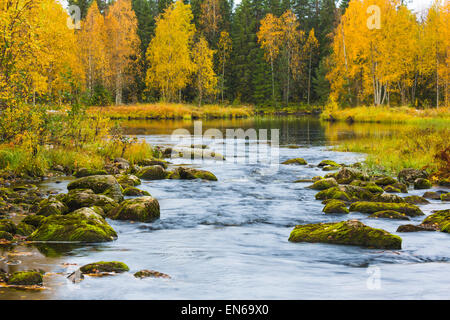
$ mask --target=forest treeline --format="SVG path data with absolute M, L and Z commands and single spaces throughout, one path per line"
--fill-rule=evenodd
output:
M 0 0 L 0 106 L 11 106 L 18 103 L 102 105 L 159 101 L 201 103 L 205 102 L 261 105 L 278 107 L 294 104 L 324 104 L 331 99 L 340 105 L 408 105 L 417 107 L 448 106 L 450 69 L 449 1 L 433 3 L 425 16 L 416 16 L 402 2 L 395 0 L 361 0 L 341 1 L 338 6 L 334 0 L 242 0 L 237 6 L 230 0 L 197 0 L 173 2 L 169 0 L 69 0 L 69 4 L 80 6 L 82 20 L 79 28 L 68 28 L 68 15 L 60 3 L 54 0 Z M 369 28 L 368 20 L 379 19 L 379 28 Z M 370 9 L 375 4 L 379 12 Z

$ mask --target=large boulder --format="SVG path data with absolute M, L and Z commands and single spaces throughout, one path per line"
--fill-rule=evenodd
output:
M 125 189 L 129 187 L 133 187 L 137 186 L 141 184 L 141 181 L 137 176 L 133 175 L 121 174 L 115 176 L 116 179 L 123 189 Z
M 102 194 L 107 196 L 118 202 L 123 201 L 123 196 L 120 184 L 119 184 L 114 176 L 110 175 L 98 175 L 94 176 L 90 176 L 81 178 L 73 181 L 67 186 L 68 190 L 81 189 L 90 189 L 96 194 Z
M 124 195 L 127 196 L 151 196 L 150 193 L 144 190 L 141 190 L 137 188 L 133 187 L 127 187 L 123 192 Z
M 31 234 L 30 240 L 35 241 L 72 241 L 92 243 L 111 241 L 117 239 L 117 234 L 105 220 L 91 208 L 83 208 L 66 215 L 53 215 L 44 219 L 38 229 Z
M 400 237 L 391 234 L 384 230 L 369 227 L 357 220 L 350 220 L 336 223 L 325 223 L 301 225 L 296 226 L 289 237 L 289 241 L 294 242 L 328 243 L 335 244 L 352 245 L 382 249 L 401 249 L 401 245 L 402 241 Z
M 423 198 L 434 200 L 440 200 L 441 193 L 440 195 L 438 192 L 428 191 L 423 194 Z
M 391 177 L 387 176 L 383 177 L 381 177 L 375 180 L 375 184 L 376 184 L 380 186 L 385 186 L 392 185 L 397 183 L 397 180 Z
M 17 228 L 13 221 L 9 219 L 0 219 L 0 231 L 4 231 L 14 235 L 16 233 L 17 229 Z
M 162 166 L 158 165 L 153 165 L 155 166 L 148 166 L 143 168 L 137 173 L 137 177 L 138 177 L 145 180 L 159 180 L 166 179 L 167 175 L 166 171 Z
M 152 222 L 160 217 L 160 209 L 159 202 L 151 196 L 146 196 L 144 197 L 136 198 L 123 201 L 119 206 L 111 211 L 108 215 L 111 219 L 118 220 L 127 220 L 145 222 Z
M 199 179 L 213 181 L 218 181 L 217 177 L 212 173 L 208 171 L 204 170 L 201 170 L 192 168 L 178 167 L 173 171 L 169 173 L 168 178 L 171 179 L 192 180 Z
M 424 215 L 420 208 L 415 205 L 407 203 L 389 203 L 373 202 L 362 201 L 358 202 L 352 203 L 349 209 L 351 213 L 352 212 L 356 212 L 367 213 L 372 214 L 380 211 L 391 210 L 406 214 L 411 217 Z
M 450 233 L 450 209 L 445 209 L 447 210 L 442 210 L 436 211 L 431 215 L 427 217 L 422 221 L 421 225 L 423 226 L 427 226 L 436 228 L 436 230 L 447 233 Z
M 425 170 L 418 170 L 410 168 L 408 168 L 400 171 L 397 176 L 399 181 L 406 184 L 413 184 L 416 179 L 421 178 L 427 179 L 429 175 L 428 174 Z
M 424 198 L 419 196 L 414 195 L 410 196 L 404 197 L 405 202 L 412 204 L 429 204 L 430 202 Z
M 414 189 L 430 189 L 432 187 L 432 183 L 427 179 L 421 178 L 419 178 L 414 181 Z
M 70 211 L 73 211 L 81 208 L 90 207 L 96 206 L 102 208 L 105 213 L 109 212 L 109 211 L 118 206 L 118 203 L 110 197 L 100 194 L 95 194 L 92 190 L 88 189 L 77 189 L 71 190 L 68 194 L 60 195 L 59 197 L 62 202 L 68 207 Z

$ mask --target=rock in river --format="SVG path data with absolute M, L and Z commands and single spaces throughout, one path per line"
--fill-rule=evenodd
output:
M 92 263 L 81 267 L 80 270 L 82 274 L 86 274 L 107 273 L 121 273 L 129 271 L 129 267 L 125 264 L 121 262 L 115 261 L 107 262 L 103 261 L 99 261 L 101 262 Z
M 91 208 L 83 208 L 66 215 L 53 215 L 44 219 L 38 229 L 31 234 L 30 240 L 35 241 L 74 241 L 91 243 L 112 241 L 117 238 L 117 234 L 105 220 Z
M 146 196 L 138 198 L 126 200 L 120 204 L 121 205 L 114 209 L 107 215 L 112 219 L 117 220 L 127 220 L 145 222 L 150 222 L 155 220 L 160 217 L 160 208 L 159 204 L 157 200 L 150 196 Z
M 375 202 L 359 201 L 361 202 L 356 202 L 351 205 L 349 209 L 352 212 L 370 213 L 370 214 L 381 211 L 390 210 L 396 211 L 407 215 L 411 217 L 424 215 L 420 208 L 415 205 L 407 203 L 389 203 Z
M 145 180 L 161 180 L 166 178 L 167 177 L 167 173 L 163 167 L 159 165 L 155 165 L 153 166 L 148 166 L 141 169 L 140 170 L 137 174 L 138 177 Z
M 283 162 L 282 164 L 287 165 L 307 165 L 307 162 L 302 158 L 294 158 L 296 159 L 291 159 Z
M 426 171 L 422 170 L 418 170 L 410 168 L 409 168 L 401 170 L 398 174 L 398 180 L 403 183 L 410 184 L 414 183 L 415 180 L 419 178 L 427 179 L 428 178 L 428 174 Z
M 308 188 L 316 190 L 325 190 L 333 187 L 337 187 L 338 185 L 337 181 L 333 178 L 328 178 L 326 179 L 322 179 L 317 181 L 312 185 L 308 187 Z
M 77 189 L 73 190 L 70 190 L 68 194 L 63 194 L 58 196 L 59 199 L 66 204 L 71 211 L 86 207 L 90 207 L 95 206 L 102 208 L 105 213 L 109 212 L 109 211 L 118 206 L 118 203 L 110 197 L 100 194 L 95 194 L 92 190 L 88 189 Z
M 347 245 L 352 245 L 383 249 L 401 249 L 401 245 L 402 241 L 400 237 L 391 234 L 384 230 L 369 227 L 357 220 L 351 220 L 335 223 L 325 223 L 301 225 L 296 226 L 289 237 L 289 241 L 294 242 L 303 242 L 340 244 Z
M 327 202 L 327 203 L 323 210 L 324 213 L 331 214 L 347 214 L 350 212 L 349 211 L 346 207 L 345 203 L 343 201 L 334 199 Z
M 386 211 L 382 211 L 376 212 L 370 215 L 368 218 L 377 218 L 375 219 L 382 218 L 386 219 L 405 220 L 410 220 L 409 217 L 402 213 L 396 211 L 390 210 L 384 210 Z
M 23 285 L 27 286 L 34 285 L 42 285 L 43 281 L 43 277 L 41 272 L 35 271 L 19 271 L 21 272 L 16 272 L 11 275 L 8 279 L 7 284 L 10 285 Z
M 67 186 L 68 190 L 79 189 L 90 189 L 96 194 L 102 194 L 107 196 L 118 202 L 123 201 L 123 197 L 120 184 L 117 181 L 114 176 L 110 175 L 98 175 L 94 176 L 90 176 L 78 179 L 72 182 Z

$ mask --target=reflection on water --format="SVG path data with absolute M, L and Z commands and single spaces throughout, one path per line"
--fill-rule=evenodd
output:
M 305 188 L 308 184 L 292 182 L 301 178 L 311 178 L 325 173 L 315 166 L 281 166 L 275 174 L 267 174 L 260 164 L 229 161 L 194 160 L 194 165 L 213 172 L 219 178 L 218 182 L 168 180 L 144 182 L 139 188 L 147 191 L 159 200 L 161 208 L 161 219 L 149 224 L 109 221 L 120 237 L 116 241 L 98 245 L 38 244 L 31 246 L 18 246 L 0 249 L 0 268 L 11 270 L 42 269 L 49 272 L 44 278 L 45 291 L 27 293 L 0 287 L 0 299 L 150 299 L 405 299 L 450 298 L 450 286 L 443 280 L 449 277 L 450 249 L 449 235 L 437 232 L 426 232 L 399 234 L 403 240 L 402 250 L 373 250 L 356 247 L 321 244 L 291 243 L 286 240 L 295 224 L 341 221 L 343 216 L 323 215 L 321 202 L 314 200 L 315 191 Z M 379 124 L 356 125 L 321 123 L 315 118 L 258 118 L 254 119 L 216 120 L 203 121 L 203 129 L 216 128 L 223 131 L 230 128 L 280 129 L 280 162 L 296 157 L 302 157 L 312 164 L 328 159 L 349 164 L 363 159 L 364 155 L 330 151 L 327 146 L 337 141 L 354 137 L 394 134 L 399 127 Z M 132 121 L 123 123 L 128 134 L 135 135 L 157 145 L 171 144 L 170 135 L 174 129 L 183 128 L 193 131 L 193 121 Z M 88 277 L 78 285 L 66 280 L 67 275 L 82 265 L 97 261 L 124 261 L 130 268 L 130 272 L 111 277 L 95 278 Z M 368 219 L 366 214 L 352 213 L 343 219 L 355 218 L 370 226 L 384 229 L 394 234 L 401 221 Z M 133 273 L 143 269 L 153 269 L 170 275 L 173 279 L 134 279 Z M 367 286 L 369 268 L 376 266 L 380 269 L 381 286 L 377 291 Z M 68 181 L 60 179 L 58 185 L 52 180 L 44 182 L 43 187 L 65 191 Z M 440 200 L 420 207 L 427 214 L 446 207 Z M 212 140 L 208 147 L 217 152 L 222 146 Z M 238 149 L 248 150 L 246 141 L 237 141 Z M 20 260 L 20 264 L 7 266 L 6 261 Z M 183 163 L 186 159 L 172 159 L 174 165 Z M 421 195 L 423 191 L 410 190 L 409 194 Z M 415 217 L 410 223 L 419 223 L 423 218 Z M 287 148 L 291 145 L 304 146 L 298 149 Z

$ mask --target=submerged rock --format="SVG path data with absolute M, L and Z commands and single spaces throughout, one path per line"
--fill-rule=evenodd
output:
M 11 275 L 8 279 L 7 284 L 10 285 L 21 285 L 25 286 L 38 285 L 42 285 L 43 283 L 43 277 L 41 272 L 35 271 L 19 271 L 21 272 L 16 272 Z
M 413 196 L 410 196 L 404 197 L 405 202 L 412 204 L 429 204 L 430 202 L 424 198 L 419 196 L 411 195 Z
M 429 180 L 421 178 L 419 178 L 414 181 L 414 189 L 430 189 L 432 186 L 431 182 Z
M 117 238 L 117 234 L 105 220 L 91 208 L 83 208 L 71 213 L 63 216 L 57 215 L 50 216 L 44 219 L 38 229 L 31 234 L 30 240 L 35 241 L 73 241 L 86 242 L 90 243 L 111 241 Z
M 409 224 L 405 225 L 402 225 L 397 228 L 396 232 L 412 232 L 429 231 L 436 231 L 436 229 L 428 226 L 416 225 Z
M 371 213 L 369 214 L 375 213 L 380 211 L 391 210 L 406 214 L 411 217 L 424 215 L 420 208 L 412 204 L 406 203 L 390 203 L 372 202 L 363 201 L 359 202 L 356 202 L 351 205 L 349 209 L 352 212 Z
M 295 242 L 303 242 L 340 244 L 347 245 L 352 245 L 383 249 L 401 249 L 401 238 L 391 234 L 384 230 L 369 227 L 357 220 L 351 220 L 335 223 L 325 223 L 301 225 L 295 227 L 290 236 L 288 241 Z
M 191 180 L 200 179 L 211 181 L 218 181 L 217 177 L 212 173 L 208 171 L 191 168 L 178 167 L 178 168 L 173 171 L 169 173 L 168 178 L 171 179 Z
M 290 164 L 297 165 L 307 165 L 307 162 L 302 158 L 294 158 L 296 159 L 291 159 L 283 162 L 282 164 L 287 165 L 292 165 Z
M 118 202 L 122 202 L 123 197 L 120 184 L 117 181 L 114 176 L 110 175 L 98 175 L 94 176 L 90 176 L 78 179 L 72 182 L 67 186 L 68 190 L 81 189 L 90 189 L 96 194 L 102 194 L 107 196 Z
M 422 170 L 418 170 L 410 168 L 408 168 L 400 171 L 397 176 L 399 181 L 406 184 L 413 184 L 416 179 L 421 178 L 427 179 L 429 175 L 426 171 Z
M 143 270 L 136 272 L 134 275 L 134 277 L 142 279 L 151 277 L 152 278 L 164 278 L 168 279 L 172 278 L 168 275 L 157 271 L 151 270 Z
M 129 271 L 129 267 L 125 264 L 121 262 L 113 261 L 109 262 L 102 261 L 98 262 L 85 265 L 80 268 L 81 273 L 84 274 L 110 273 L 121 273 Z
M 408 216 L 403 213 L 391 210 L 384 210 L 386 211 L 382 211 L 376 212 L 370 215 L 368 218 L 383 218 L 387 219 L 404 220 L 410 220 Z
M 333 199 L 328 202 L 327 203 L 323 210 L 324 213 L 331 214 L 348 214 L 349 212 L 350 211 L 346 208 L 346 204 L 342 201 Z
M 325 190 L 333 187 L 337 187 L 338 185 L 337 181 L 333 178 L 328 178 L 326 179 L 322 179 L 317 181 L 312 185 L 308 187 L 308 188 L 316 190 Z
M 111 219 L 118 220 L 127 220 L 145 222 L 152 222 L 160 217 L 160 208 L 159 204 L 157 200 L 150 196 L 146 196 L 138 198 L 126 200 L 108 214 Z
M 137 177 L 138 177 L 145 180 L 159 180 L 166 179 L 167 175 L 167 173 L 163 167 L 159 165 L 155 165 L 153 166 L 148 166 L 143 168 L 137 173 Z

